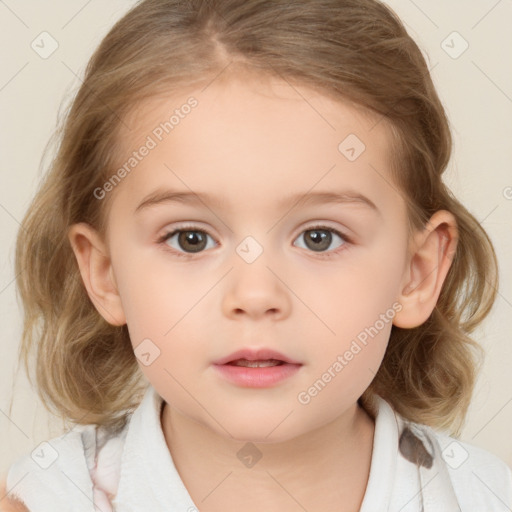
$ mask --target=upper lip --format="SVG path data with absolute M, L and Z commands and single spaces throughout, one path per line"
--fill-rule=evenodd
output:
M 225 357 L 216 360 L 213 364 L 220 365 L 225 364 L 238 359 L 244 359 L 253 361 L 258 360 L 263 360 L 274 359 L 283 361 L 292 364 L 302 364 L 272 349 L 266 348 L 261 348 L 255 349 L 245 348 L 232 353 Z

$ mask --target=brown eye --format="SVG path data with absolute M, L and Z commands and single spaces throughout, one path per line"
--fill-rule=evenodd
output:
M 306 248 L 316 252 L 326 252 L 333 242 L 333 238 L 339 237 L 343 243 L 334 248 L 333 253 L 339 247 L 346 244 L 349 240 L 335 229 L 323 226 L 319 226 L 303 231 L 299 237 L 299 239 L 303 237 Z
M 202 232 L 196 231 L 183 231 L 178 234 L 178 241 L 179 245 L 187 251 L 198 252 L 204 249 L 206 245 L 206 238 Z
M 163 236 L 160 241 L 161 242 L 172 247 L 177 253 L 194 254 L 203 251 L 207 246 L 207 237 L 211 238 L 209 234 L 201 230 L 193 229 L 177 229 Z M 172 238 L 176 238 L 177 247 L 168 243 Z
M 305 232 L 305 242 L 308 247 L 315 251 L 322 251 L 328 249 L 332 241 L 332 234 L 325 230 L 309 230 Z

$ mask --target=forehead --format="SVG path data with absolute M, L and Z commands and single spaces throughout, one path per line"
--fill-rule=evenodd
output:
M 118 135 L 120 155 L 124 155 L 118 165 L 126 164 L 133 154 L 144 146 L 151 147 L 144 157 L 131 164 L 129 175 L 122 184 L 124 200 L 132 205 L 158 186 L 199 192 L 206 191 L 218 197 L 254 199 L 268 199 L 269 203 L 276 203 L 283 196 L 336 188 L 354 188 L 383 202 L 396 201 L 397 193 L 389 175 L 391 141 L 387 124 L 379 116 L 343 100 L 339 100 L 309 87 L 274 78 L 232 77 L 228 80 L 217 79 L 205 86 L 148 99 L 131 112 Z

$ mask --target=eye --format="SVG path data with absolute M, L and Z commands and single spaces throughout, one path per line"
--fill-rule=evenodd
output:
M 207 237 L 213 238 L 206 232 L 193 226 L 187 226 L 174 230 L 162 236 L 158 241 L 160 243 L 170 245 L 168 242 L 174 238 L 176 238 L 176 242 L 179 247 L 172 247 L 177 256 L 185 256 L 200 252 L 207 248 Z
M 315 252 L 323 253 L 333 242 L 333 235 L 343 241 L 343 243 L 338 245 L 341 249 L 329 251 L 325 256 L 330 257 L 333 253 L 337 253 L 345 249 L 347 244 L 351 242 L 349 238 L 333 228 L 326 226 L 314 226 L 302 232 L 298 239 L 303 237 L 305 241 L 306 249 L 310 249 Z
M 196 253 L 200 253 L 206 249 L 218 245 L 214 242 L 208 248 L 208 237 L 214 240 L 211 235 L 197 226 L 183 226 L 179 229 L 175 229 L 159 238 L 157 242 L 171 248 L 173 254 L 179 257 L 189 257 Z M 337 230 L 331 227 L 319 225 L 320 226 L 314 226 L 302 232 L 298 239 L 304 236 L 306 248 L 321 254 L 324 257 L 330 257 L 347 248 L 346 246 L 351 243 L 351 239 Z M 343 243 L 339 244 L 335 250 L 325 251 L 330 247 L 333 242 L 333 235 L 341 240 Z M 173 239 L 177 247 L 170 244 Z

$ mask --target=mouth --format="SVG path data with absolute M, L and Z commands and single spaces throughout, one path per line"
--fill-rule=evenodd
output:
M 213 367 L 220 377 L 237 386 L 248 388 L 267 388 L 276 386 L 286 381 L 294 376 L 299 371 L 303 364 L 270 348 L 244 348 L 218 360 L 213 362 Z
M 237 366 L 251 368 L 261 368 L 266 367 L 279 366 L 284 364 L 288 364 L 281 360 L 272 359 L 266 360 L 258 360 L 236 359 L 238 360 L 231 361 L 225 364 L 233 366 Z
M 213 362 L 214 365 L 222 365 L 241 366 L 251 368 L 257 368 L 286 365 L 301 365 L 303 364 L 272 349 L 266 348 L 250 349 L 252 348 L 244 348 Z
M 276 359 L 266 359 L 250 360 L 243 358 L 239 358 L 220 364 L 216 364 L 213 366 L 220 377 L 237 386 L 248 388 L 267 388 L 276 386 L 289 379 L 297 373 L 302 366 L 300 363 L 296 364 Z

